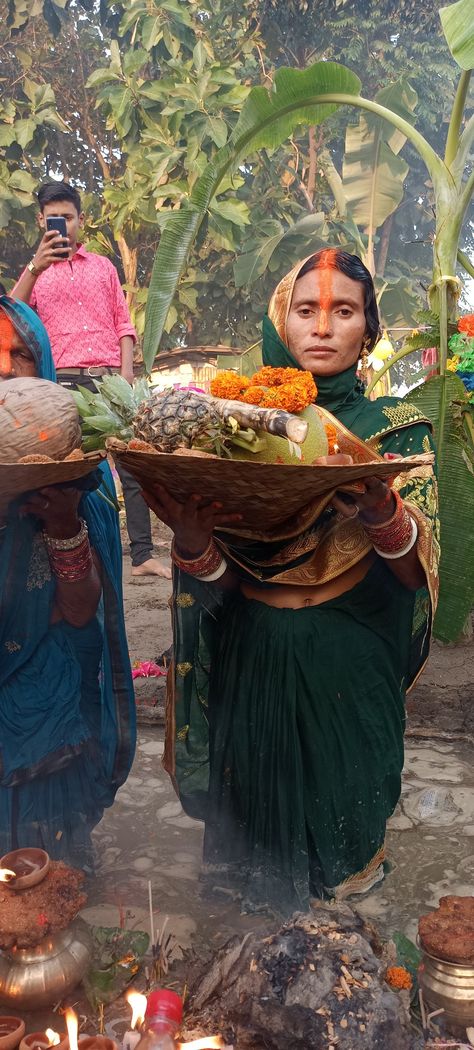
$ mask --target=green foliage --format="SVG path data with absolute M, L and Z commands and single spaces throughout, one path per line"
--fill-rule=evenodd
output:
M 443 642 L 455 642 L 460 635 L 474 602 L 474 480 L 473 407 L 469 405 L 464 385 L 457 376 L 447 374 L 428 379 L 407 396 L 433 423 L 438 458 L 441 535 L 440 595 L 434 628 L 435 636 Z
M 460 0 L 440 10 L 440 17 L 446 39 L 452 55 L 455 60 L 462 69 L 469 70 L 474 69 L 474 35 L 472 31 L 472 26 L 474 13 L 471 0 Z
M 102 1004 L 106 1004 L 117 999 L 138 972 L 143 958 L 149 946 L 149 935 L 143 931 L 131 931 L 115 927 L 111 928 L 92 926 L 91 930 L 93 945 L 92 965 L 83 979 L 83 983 L 90 1006 L 95 1010 Z

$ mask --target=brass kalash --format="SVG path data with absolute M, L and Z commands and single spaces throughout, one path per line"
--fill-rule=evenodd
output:
M 419 925 L 419 944 L 423 954 L 419 972 L 419 982 L 424 1001 L 431 1011 L 444 1010 L 440 1019 L 448 1029 L 465 1029 L 474 1025 L 474 897 L 442 897 L 438 909 L 430 915 L 421 917 Z
M 42 937 L 40 928 L 37 936 L 28 948 L 19 946 L 14 937 L 4 939 L 3 943 L 9 945 L 0 950 L 0 1003 L 35 1009 L 52 1004 L 65 996 L 80 982 L 90 964 L 92 945 L 87 925 L 77 918 L 66 919 L 62 929 L 50 929 L 51 924 L 46 921 Z M 65 877 L 73 871 L 63 865 L 51 864 L 47 853 L 43 850 L 25 848 L 6 855 L 0 859 L 0 905 L 7 914 L 8 905 L 17 904 L 20 896 L 25 909 L 32 904 L 32 895 L 49 874 L 50 881 L 54 878 L 52 870 L 60 868 Z M 78 908 L 83 905 L 85 897 L 77 894 Z M 14 903 L 10 894 L 16 895 Z

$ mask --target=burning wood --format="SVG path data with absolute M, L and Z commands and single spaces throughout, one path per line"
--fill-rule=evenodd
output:
M 368 1046 L 390 1046 L 390 1050 L 413 1050 L 414 1039 L 402 1000 L 388 988 L 384 979 L 386 961 L 379 957 L 383 947 L 374 938 L 374 933 L 346 904 L 319 902 L 310 913 L 296 916 L 268 936 L 268 930 L 249 934 L 242 940 L 234 939 L 211 959 L 204 958 L 189 990 L 187 1022 L 189 1036 L 208 1030 L 221 1031 L 224 1043 L 238 1045 L 239 1050 L 288 1050 L 307 1050 L 308 1046 L 333 1047 L 342 1050 L 364 1050 Z M 179 1045 L 184 1049 L 221 1045 L 204 1039 Z

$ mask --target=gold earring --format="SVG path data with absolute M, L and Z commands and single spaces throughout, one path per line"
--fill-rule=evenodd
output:
M 369 349 L 371 341 L 370 336 L 366 336 L 363 341 L 360 353 L 360 366 L 359 370 L 360 378 L 365 385 L 368 381 L 368 365 Z

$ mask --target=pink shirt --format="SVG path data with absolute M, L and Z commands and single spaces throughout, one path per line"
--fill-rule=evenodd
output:
M 121 363 L 120 337 L 130 335 L 136 342 L 136 335 L 115 267 L 106 257 L 87 252 L 81 245 L 71 259 L 54 263 L 37 278 L 30 299 L 30 306 L 35 309 L 46 328 L 51 342 L 53 358 L 57 368 L 97 366 L 108 366 L 119 367 Z

